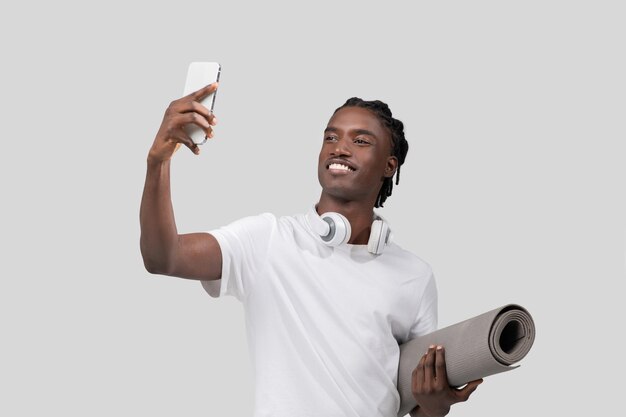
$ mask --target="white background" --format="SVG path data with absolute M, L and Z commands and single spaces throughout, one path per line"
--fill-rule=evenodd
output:
M 626 214 L 624 20 L 624 5 L 618 1 L 524 1 L 352 2 L 223 2 L 171 2 L 166 6 L 120 2 L 23 2 L 18 6 L 0 6 L 2 154 L 2 263 L 0 287 L 0 414 L 4 416 L 251 416 L 253 388 L 241 306 L 234 298 L 211 300 L 196 282 L 146 273 L 139 250 L 139 211 L 148 151 L 168 103 L 181 96 L 188 63 L 195 60 L 222 62 L 222 79 L 215 110 L 219 120 L 215 137 L 197 158 L 182 147 L 172 163 L 173 200 L 179 233 L 209 230 L 244 216 L 267 211 L 287 215 L 305 210 L 320 197 L 315 165 L 324 127 L 333 110 L 352 96 L 386 101 L 405 126 L 410 149 L 400 182 L 381 213 L 391 221 L 397 241 L 429 262 L 437 275 L 442 327 L 510 302 L 522 304 L 532 313 L 538 330 L 535 345 L 518 370 L 486 379 L 468 403 L 453 406 L 451 416 L 616 415 L 624 369 L 618 337 L 623 332 Z

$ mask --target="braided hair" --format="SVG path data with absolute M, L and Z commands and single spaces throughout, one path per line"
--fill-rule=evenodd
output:
M 401 121 L 392 117 L 392 113 L 387 104 L 379 100 L 367 101 L 357 97 L 351 97 L 343 105 L 336 109 L 334 113 L 343 108 L 348 107 L 358 107 L 367 109 L 374 113 L 379 119 L 383 126 L 387 127 L 391 133 L 392 143 L 392 155 L 398 159 L 398 164 L 396 172 L 396 185 L 398 185 L 400 176 L 400 166 L 404 163 L 409 147 L 404 134 L 404 126 Z M 384 179 L 375 203 L 375 208 L 383 207 L 383 204 L 392 193 L 393 185 L 393 176 Z

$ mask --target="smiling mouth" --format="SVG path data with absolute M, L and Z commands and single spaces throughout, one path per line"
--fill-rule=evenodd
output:
M 332 163 L 327 166 L 328 171 L 329 170 L 351 172 L 356 170 L 352 168 L 346 165 L 345 165 L 338 163 Z

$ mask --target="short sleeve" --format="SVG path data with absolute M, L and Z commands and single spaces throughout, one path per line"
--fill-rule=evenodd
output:
M 208 232 L 216 238 L 222 252 L 222 268 L 221 279 L 212 281 L 201 281 L 204 288 L 212 297 L 219 297 L 227 295 L 232 295 L 242 302 L 253 286 L 259 272 L 266 262 L 272 234 L 276 226 L 276 217 L 268 212 L 260 215 L 243 218 L 228 225 Z
M 436 283 L 433 273 L 431 272 L 426 285 L 421 295 L 417 314 L 409 333 L 408 340 L 410 340 L 416 337 L 430 333 L 437 329 L 438 319 L 438 297 Z

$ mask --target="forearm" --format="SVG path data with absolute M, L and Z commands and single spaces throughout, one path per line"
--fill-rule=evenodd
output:
M 145 268 L 152 273 L 166 274 L 173 257 L 178 241 L 178 236 L 171 199 L 170 182 L 170 160 L 154 162 L 148 158 L 146 179 L 140 209 L 140 225 L 141 229 L 140 246 Z

